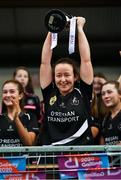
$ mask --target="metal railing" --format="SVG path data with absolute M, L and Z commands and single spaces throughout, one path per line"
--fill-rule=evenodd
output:
M 66 155 L 75 156 L 87 154 L 93 155 L 98 154 L 107 154 L 107 155 L 109 158 L 110 167 L 121 167 L 121 146 L 115 146 L 117 145 L 109 146 L 105 146 L 107 145 L 101 146 L 103 145 L 100 145 L 96 146 L 36 146 L 28 147 L 30 146 L 20 147 L 0 147 L 0 156 L 2 157 L 6 157 L 25 156 L 26 158 L 26 169 L 27 171 L 36 170 L 43 170 L 46 174 L 48 178 L 46 179 L 58 179 L 59 177 L 59 169 L 57 161 L 57 157 L 61 155 Z

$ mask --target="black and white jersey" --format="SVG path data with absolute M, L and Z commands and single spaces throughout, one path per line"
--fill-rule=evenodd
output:
M 39 97 L 37 95 L 28 93 L 24 93 L 23 103 L 24 109 L 27 113 L 32 113 L 30 112 L 34 113 L 38 121 L 40 120 L 41 116 L 41 105 L 40 107 L 41 103 Z M 6 107 L 2 101 L 2 106 L 0 111 L 3 115 L 4 112 L 5 114 L 7 110 Z
M 38 121 L 40 118 L 41 113 L 40 104 L 40 100 L 38 96 L 34 94 L 25 93 L 24 96 L 24 108 L 26 111 L 27 112 L 31 112 L 35 114 L 37 118 Z
M 11 121 L 7 115 L 8 114 L 1 114 L 0 117 L 0 147 L 7 146 L 5 147 L 13 146 L 11 147 L 19 146 L 23 146 L 23 144 L 18 133 L 16 126 L 14 121 Z M 29 132 L 33 132 L 37 134 L 38 132 L 38 127 L 37 120 L 34 114 L 30 113 L 21 113 L 20 115 L 20 119 L 23 125 Z
M 63 96 L 59 93 L 58 89 L 51 84 L 46 88 L 43 91 L 43 95 L 45 106 L 45 117 L 44 122 L 43 129 L 40 135 L 40 139 L 41 143 L 45 145 L 49 144 L 54 145 L 77 145 L 92 144 L 92 138 L 91 129 L 89 123 L 90 109 L 90 105 L 92 94 L 92 86 L 86 84 L 80 80 L 79 87 L 75 87 L 74 90 L 65 96 Z
M 112 119 L 110 114 L 105 118 L 102 124 L 102 135 L 104 138 L 105 144 L 108 145 L 114 145 L 118 144 L 121 140 L 121 111 Z

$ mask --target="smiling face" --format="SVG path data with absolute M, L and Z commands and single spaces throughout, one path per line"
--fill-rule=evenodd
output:
M 65 95 L 72 91 L 74 87 L 74 82 L 75 84 L 76 78 L 75 79 L 73 69 L 72 65 L 65 63 L 59 63 L 61 64 L 57 64 L 55 67 L 55 83 L 59 90 L 62 95 Z
M 13 105 L 12 100 L 16 100 L 14 101 L 19 102 L 22 97 L 23 96 L 19 93 L 18 86 L 18 85 L 11 82 L 8 83 L 7 83 L 3 86 L 2 93 L 2 100 L 7 107 L 12 107 Z
M 102 95 L 102 99 L 106 107 L 111 108 L 115 107 L 120 104 L 121 100 L 121 96 L 118 91 L 118 90 L 115 85 L 116 84 L 109 84 L 111 83 L 103 85 L 101 93 Z

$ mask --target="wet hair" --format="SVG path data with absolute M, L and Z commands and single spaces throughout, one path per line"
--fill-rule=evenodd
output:
M 23 97 L 24 95 L 24 89 L 22 85 L 19 81 L 12 79 L 10 80 L 8 80 L 3 83 L 2 88 L 3 90 L 3 88 L 6 84 L 11 83 L 15 84 L 18 88 L 19 94 L 23 94 Z M 2 111 L 0 112 L 4 113 L 7 112 L 7 108 L 3 101 L 2 102 Z M 22 111 L 24 108 L 23 101 L 24 97 L 21 99 L 20 100 L 20 107 Z
M 17 67 L 13 73 L 13 77 L 15 80 L 15 76 L 16 76 L 18 71 L 21 70 L 23 70 L 27 72 L 28 76 L 28 83 L 26 87 L 25 88 L 25 92 L 29 93 L 34 94 L 34 90 L 32 82 L 32 78 L 30 73 L 28 69 L 27 68 L 23 66 L 18 66 L 20 67 Z
M 71 65 L 73 69 L 74 77 L 77 77 L 78 80 L 80 77 L 78 68 L 78 64 L 73 60 L 71 58 L 65 57 L 67 58 L 61 58 L 55 62 L 52 66 L 53 73 L 52 71 L 53 75 L 54 78 L 55 73 L 55 69 L 56 65 L 61 64 L 67 64 Z
M 119 82 L 118 82 L 114 80 L 109 80 L 111 81 L 106 81 L 102 86 L 102 87 L 108 84 L 110 84 L 114 85 L 120 95 L 121 95 L 121 91 Z M 102 91 L 102 88 L 101 89 Z

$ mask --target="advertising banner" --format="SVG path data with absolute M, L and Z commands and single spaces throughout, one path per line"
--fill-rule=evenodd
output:
M 46 174 L 42 172 L 38 171 L 22 171 L 20 172 L 21 171 L 14 173 L 4 173 L 0 174 L 0 179 L 5 180 L 46 180 Z
M 96 179 L 100 180 L 104 180 L 113 179 L 111 180 L 117 179 L 121 179 L 121 168 L 115 167 L 117 168 L 109 168 L 105 169 L 107 168 L 103 169 L 104 168 L 97 169 L 93 169 L 83 170 L 85 169 L 78 170 L 78 180 L 98 180 Z
M 66 179 L 76 178 L 78 177 L 78 173 L 77 173 L 79 169 L 83 169 L 96 168 L 105 168 L 109 167 L 109 162 L 108 157 L 106 153 L 100 153 L 96 154 L 81 154 L 65 155 L 60 155 L 57 157 L 58 161 L 58 163 L 60 175 L 61 180 Z
M 26 170 L 26 158 L 23 156 L 17 156 L 13 157 L 0 157 L 0 174 L 5 173 L 12 173 L 20 171 L 22 171 Z

